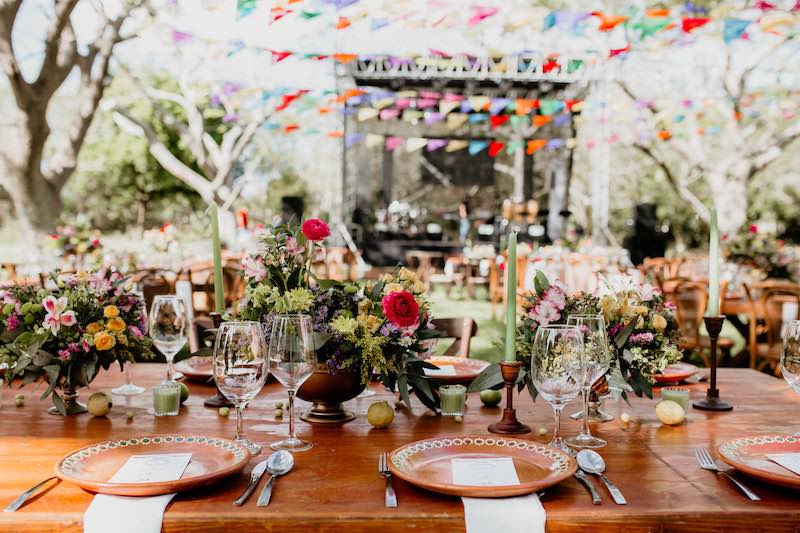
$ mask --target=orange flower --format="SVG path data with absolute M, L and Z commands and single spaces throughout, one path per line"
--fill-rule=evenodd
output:
M 107 326 L 108 329 L 113 332 L 120 332 L 125 330 L 126 326 L 124 320 L 118 317 L 115 317 L 108 321 Z
M 115 337 L 110 334 L 105 332 L 101 332 L 96 335 L 94 339 L 95 343 L 95 348 L 100 351 L 105 351 L 109 350 L 115 346 L 116 342 Z

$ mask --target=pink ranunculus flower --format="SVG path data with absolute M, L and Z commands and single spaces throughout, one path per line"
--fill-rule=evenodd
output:
M 15 312 L 8 317 L 6 326 L 8 331 L 13 331 L 17 329 L 22 323 L 18 315 Z
M 327 223 L 319 219 L 311 218 L 313 219 L 308 219 L 302 223 L 301 230 L 304 236 L 310 241 L 320 241 L 331 235 L 331 230 Z
M 256 282 L 262 282 L 266 277 L 266 268 L 260 260 L 251 256 L 246 256 L 241 263 L 246 277 Z
M 77 323 L 76 317 L 73 311 L 66 309 L 68 303 L 66 297 L 55 298 L 51 295 L 44 299 L 42 304 L 47 313 L 43 321 L 43 326 L 51 331 L 53 335 L 57 334 L 61 326 L 69 327 Z
M 142 332 L 138 327 L 131 325 L 128 326 L 128 331 L 130 335 L 137 339 L 141 339 L 144 338 L 144 334 Z

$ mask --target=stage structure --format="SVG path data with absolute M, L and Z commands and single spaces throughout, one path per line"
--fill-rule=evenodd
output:
M 602 58 L 588 54 L 546 56 L 530 53 L 500 57 L 434 56 L 407 58 L 380 56 L 357 59 L 336 71 L 341 94 L 350 88 L 352 95 L 343 114 L 342 211 L 346 220 L 353 211 L 372 211 L 376 205 L 386 207 L 394 200 L 413 202 L 421 200 L 453 210 L 458 203 L 460 193 L 488 188 L 495 191 L 495 198 L 478 198 L 499 213 L 501 200 L 511 197 L 516 204 L 535 198 L 545 216 L 550 239 L 563 236 L 576 127 L 575 123 L 587 94 L 603 81 Z M 608 192 L 603 186 L 595 190 Z

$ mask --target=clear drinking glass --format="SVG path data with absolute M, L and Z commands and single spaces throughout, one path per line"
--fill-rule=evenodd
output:
M 560 436 L 560 422 L 561 412 L 568 403 L 576 398 L 582 387 L 581 372 L 581 357 L 583 349 L 582 336 L 577 326 L 561 325 L 541 327 L 537 329 L 532 346 L 531 377 L 538 392 L 553 408 L 555 419 L 555 428 L 549 445 L 571 454 L 572 452 Z
M 307 450 L 313 447 L 312 443 L 298 439 L 295 434 L 294 421 L 294 399 L 296 391 L 311 375 L 316 369 L 317 359 L 314 347 L 311 317 L 304 315 L 273 315 L 272 320 L 272 326 L 269 336 L 269 362 L 270 370 L 279 382 L 287 389 L 289 401 L 289 437 L 270 446 L 276 450 L 286 450 L 294 452 Z
M 225 322 L 221 324 L 215 341 L 213 368 L 214 379 L 219 390 L 236 407 L 237 417 L 237 425 L 235 441 L 243 445 L 254 455 L 260 453 L 261 446 L 252 442 L 244 436 L 243 425 L 243 410 L 247 405 L 262 389 L 269 372 L 266 343 L 261 325 L 257 322 L 247 321 L 245 322 Z
M 786 382 L 798 393 L 800 393 L 800 320 L 795 320 L 788 325 L 784 336 L 783 349 L 781 357 L 781 372 Z
M 189 324 L 184 301 L 181 297 L 174 295 L 156 295 L 152 303 L 149 324 L 150 335 L 156 348 L 164 355 L 167 361 L 167 381 L 173 381 L 173 359 L 187 341 Z
M 132 374 L 135 363 L 132 361 L 126 363 L 124 371 L 125 373 L 125 384 L 111 390 L 112 394 L 126 396 L 141 394 L 146 389 L 133 383 Z
M 592 385 L 605 374 L 610 365 L 610 355 L 605 324 L 602 315 L 570 315 L 567 320 L 567 325 L 576 326 L 581 334 L 583 344 L 583 348 L 580 359 L 580 367 L 572 368 L 578 372 L 574 376 L 581 384 L 584 414 L 582 418 L 582 428 L 580 434 L 565 441 L 571 446 L 582 448 L 599 448 L 607 444 L 606 440 L 591 435 L 589 428 L 589 396 Z

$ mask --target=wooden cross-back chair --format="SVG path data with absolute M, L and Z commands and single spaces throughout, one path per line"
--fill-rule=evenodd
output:
M 695 281 L 681 280 L 676 282 L 673 289 L 667 296 L 676 306 L 675 316 L 678 323 L 681 336 L 679 346 L 682 350 L 696 352 L 700 355 L 707 367 L 710 362 L 705 350 L 710 348 L 710 339 L 702 333 L 703 318 L 708 302 L 708 287 L 706 283 Z M 720 337 L 717 344 L 722 356 L 729 356 L 734 343 L 731 339 Z M 724 294 L 727 288 L 727 283 L 722 283 L 720 289 L 720 293 Z
M 782 348 L 782 329 L 784 325 L 784 318 L 791 320 L 800 319 L 800 285 L 784 281 L 770 281 L 757 284 L 753 287 L 745 287 L 747 295 L 754 307 L 754 317 L 761 313 L 765 326 L 761 328 L 755 323 L 751 325 L 749 344 L 751 367 L 763 371 L 771 368 L 775 375 L 780 375 L 780 359 Z M 784 317 L 784 308 L 788 305 L 794 305 L 796 310 L 791 317 Z M 760 289 L 760 297 L 756 305 L 754 300 L 753 288 Z M 765 340 L 759 340 L 760 335 Z
M 473 336 L 477 335 L 478 327 L 476 323 L 472 318 L 466 317 L 455 317 L 453 318 L 436 318 L 432 320 L 436 330 L 441 333 L 443 338 L 450 338 L 454 339 L 451 345 L 445 350 L 444 355 L 468 358 L 470 351 L 470 342 Z
M 130 278 L 134 281 L 142 292 L 144 299 L 146 308 L 149 312 L 153 299 L 157 295 L 173 294 L 175 290 L 174 279 L 170 272 L 158 269 L 143 269 L 135 272 Z

